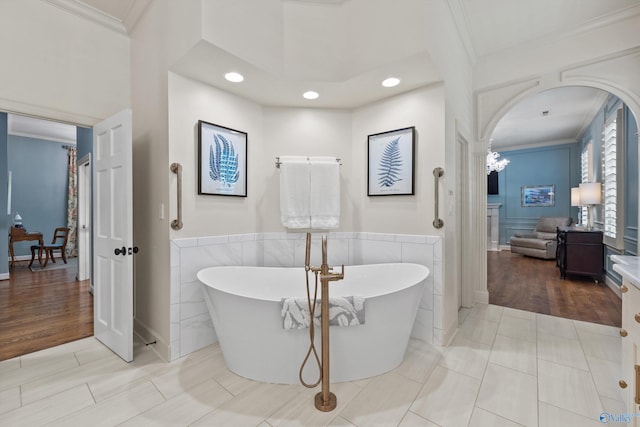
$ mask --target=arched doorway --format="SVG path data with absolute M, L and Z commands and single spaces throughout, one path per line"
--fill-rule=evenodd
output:
M 620 282 L 607 263 L 611 255 L 636 254 L 637 230 L 637 126 L 627 107 L 614 95 L 596 88 L 580 86 L 565 86 L 547 90 L 525 98 L 504 115 L 490 136 L 493 150 L 512 161 L 499 175 L 499 194 L 487 196 L 488 205 L 499 206 L 499 221 L 500 249 L 492 240 L 487 257 L 489 303 L 501 306 L 619 327 L 621 311 L 619 288 Z M 589 221 L 598 231 L 571 235 L 575 238 L 589 237 L 598 241 L 597 250 L 601 253 L 579 269 L 572 268 L 577 274 L 561 275 L 556 263 L 556 226 L 579 222 L 581 216 L 582 222 L 578 229 L 584 230 Z M 587 181 L 602 184 L 606 196 L 599 206 L 572 206 L 571 189 Z M 549 233 L 538 233 L 538 239 L 515 239 L 524 245 L 509 248 L 509 237 L 516 235 L 531 237 L 540 217 L 545 219 Z M 549 190 L 548 199 L 525 204 L 523 189 L 532 192 Z M 587 246 L 573 247 L 572 256 L 588 257 Z M 608 238 L 617 224 L 619 231 L 615 240 Z M 622 154 L 627 148 L 633 153 L 632 159 Z M 594 283 L 594 279 L 607 284 L 610 288 Z M 588 275 L 591 270 L 599 273 L 595 276 Z M 598 272 L 607 271 L 606 278 Z M 616 142 L 616 126 L 619 134 Z
M 475 144 L 471 182 L 472 221 L 478 227 L 472 227 L 469 241 L 473 247 L 472 251 L 475 255 L 466 268 L 476 273 L 470 283 L 463 287 L 463 292 L 471 295 L 474 302 L 488 303 L 486 272 L 487 254 L 486 195 L 487 191 L 486 174 L 486 149 L 490 137 L 498 122 L 512 107 L 525 98 L 550 89 L 568 86 L 586 86 L 604 90 L 620 98 L 628 107 L 637 121 L 640 111 L 640 77 L 633 72 L 639 52 L 634 50 L 596 62 L 574 67 L 569 67 L 515 82 L 510 82 L 475 92 Z

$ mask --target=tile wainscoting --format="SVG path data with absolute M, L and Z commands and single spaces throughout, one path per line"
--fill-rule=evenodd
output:
M 261 233 L 175 239 L 171 242 L 171 361 L 218 341 L 203 297 L 202 285 L 195 276 L 199 270 L 211 266 L 230 266 L 304 267 L 305 233 Z M 427 280 L 412 332 L 412 337 L 430 343 L 441 343 L 443 334 L 441 321 L 442 299 L 442 240 L 440 236 L 390 234 L 357 232 L 337 232 L 328 234 L 328 263 L 333 266 L 342 264 L 351 265 L 398 262 L 409 262 L 422 264 L 428 267 L 431 272 Z M 312 265 L 321 265 L 321 235 L 316 232 L 313 236 L 311 254 Z M 301 275 L 301 286 L 305 285 Z

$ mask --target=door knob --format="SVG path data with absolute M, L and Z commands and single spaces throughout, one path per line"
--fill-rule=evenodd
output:
M 116 248 L 114 251 L 115 255 L 117 256 L 122 254 L 124 257 L 126 254 L 126 248 L 124 246 L 121 248 Z
M 128 255 L 130 255 L 138 253 L 139 250 L 137 246 L 133 246 L 135 247 L 129 247 L 128 250 Z

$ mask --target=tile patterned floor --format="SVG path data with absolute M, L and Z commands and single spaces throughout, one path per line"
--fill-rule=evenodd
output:
M 625 412 L 617 382 L 620 376 L 620 339 L 617 328 L 558 318 L 490 305 L 460 310 L 460 331 L 449 347 L 442 348 L 411 340 L 404 363 L 395 370 L 375 378 L 331 385 L 339 403 L 337 409 L 325 414 L 314 409 L 313 397 L 317 391 L 300 386 L 259 383 L 236 376 L 225 367 L 219 346 L 213 345 L 172 363 L 161 362 L 150 349 L 136 344 L 134 363 L 126 364 L 92 337 L 21 357 L 0 362 L 0 425 L 121 426 L 395 426 L 408 427 L 431 426 L 517 426 L 566 427 L 600 426 L 599 415 L 604 411 L 616 414 Z

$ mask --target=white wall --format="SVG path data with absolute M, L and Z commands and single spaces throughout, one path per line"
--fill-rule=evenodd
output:
M 130 106 L 130 39 L 124 35 L 74 15 L 49 3 L 38 0 L 5 0 L 0 3 L 0 55 L 3 59 L 0 69 L 0 109 L 20 113 L 35 115 L 89 126 L 117 112 Z
M 464 203 L 470 203 L 470 199 L 458 194 L 460 185 L 458 181 L 461 169 L 481 167 L 483 149 L 474 146 L 472 132 L 473 114 L 473 96 L 472 75 L 474 65 L 465 48 L 454 21 L 451 9 L 457 2 L 430 0 L 427 3 L 426 22 L 426 37 L 429 54 L 438 66 L 441 74 L 444 78 L 445 105 L 444 110 L 444 163 L 439 165 L 443 167 L 445 172 L 440 189 L 440 216 L 444 221 L 444 233 L 443 256 L 444 262 L 442 300 L 437 295 L 435 305 L 442 305 L 441 319 L 443 335 L 439 341 L 444 344 L 448 343 L 457 330 L 458 286 L 462 289 L 464 305 L 470 306 L 473 302 L 471 295 L 474 288 L 480 287 L 482 280 L 478 277 L 486 265 L 479 261 L 470 236 L 464 235 L 458 226 L 460 222 L 466 223 L 472 219 L 464 216 L 468 211 L 456 205 L 456 197 Z M 469 147 L 469 157 L 473 159 L 473 152 L 477 152 L 475 162 L 470 165 L 458 165 L 456 148 L 459 134 L 471 143 Z M 465 258 L 467 264 L 462 264 L 462 254 Z
M 554 34 L 541 40 L 535 40 L 479 58 L 474 71 L 474 89 L 479 89 L 503 84 L 505 82 L 526 79 L 539 74 L 556 73 L 558 69 L 570 64 L 583 65 L 593 61 L 597 58 L 601 59 L 616 52 L 623 52 L 628 49 L 637 48 L 640 43 L 640 15 L 637 6 L 619 12 L 598 23 L 588 23 L 582 28 L 565 33 Z M 622 70 L 610 69 L 614 75 Z
M 178 237 L 232 233 L 254 232 L 260 219 L 257 207 L 267 178 L 263 155 L 264 143 L 262 120 L 262 109 L 259 105 L 218 89 L 202 84 L 173 73 L 169 73 L 169 88 L 168 92 L 169 108 L 169 161 L 183 164 L 183 229 L 179 231 L 171 230 L 171 236 Z M 247 179 L 247 198 L 203 195 L 198 195 L 198 158 L 197 125 L 199 119 L 212 123 L 242 131 L 247 133 L 248 172 Z M 176 209 L 176 191 L 175 179 L 171 177 L 170 216 L 175 219 Z
M 135 259 L 135 331 L 148 341 L 157 341 L 156 350 L 168 360 L 170 356 L 170 337 L 169 238 L 171 216 L 169 198 L 170 184 L 175 188 L 175 176 L 169 171 L 168 71 L 173 63 L 199 40 L 200 31 L 199 22 L 200 0 L 184 0 L 180 2 L 165 0 L 154 0 L 137 24 L 131 35 L 131 63 L 133 127 L 134 231 L 135 244 L 141 249 Z
M 169 78 L 169 126 L 170 162 L 180 162 L 183 167 L 183 193 L 184 229 L 170 233 L 175 238 L 267 231 L 285 231 L 280 223 L 279 196 L 279 172 L 275 165 L 275 157 L 282 155 L 322 155 L 335 156 L 341 159 L 342 210 L 340 230 L 441 235 L 432 225 L 434 188 L 432 169 L 444 163 L 444 90 L 441 84 L 412 91 L 353 111 L 343 110 L 281 108 L 263 107 L 219 89 L 170 73 Z M 248 133 L 248 198 L 197 195 L 197 120 L 202 120 L 243 131 Z M 416 125 L 416 196 L 367 197 L 367 135 Z M 175 212 L 175 185 L 171 185 L 171 214 Z
M 268 181 L 258 207 L 263 220 L 263 231 L 284 230 L 280 221 L 280 210 L 279 171 L 275 166 L 275 157 L 285 155 L 326 156 L 334 156 L 341 159 L 340 173 L 341 193 L 341 218 L 339 230 L 353 231 L 352 202 L 345 189 L 353 178 L 353 163 L 351 157 L 351 112 L 344 110 L 278 108 L 264 108 L 264 133 L 265 137 L 264 164 Z
M 444 86 L 440 84 L 423 88 L 357 109 L 353 112 L 352 151 L 353 172 L 346 190 L 353 204 L 353 218 L 354 230 L 390 233 L 424 233 L 432 235 L 443 235 L 443 230 L 433 228 L 434 184 L 432 172 L 435 167 L 443 166 L 445 160 L 444 143 Z M 415 161 L 415 196 L 399 196 L 367 197 L 367 136 L 373 134 L 410 126 L 416 126 Z

